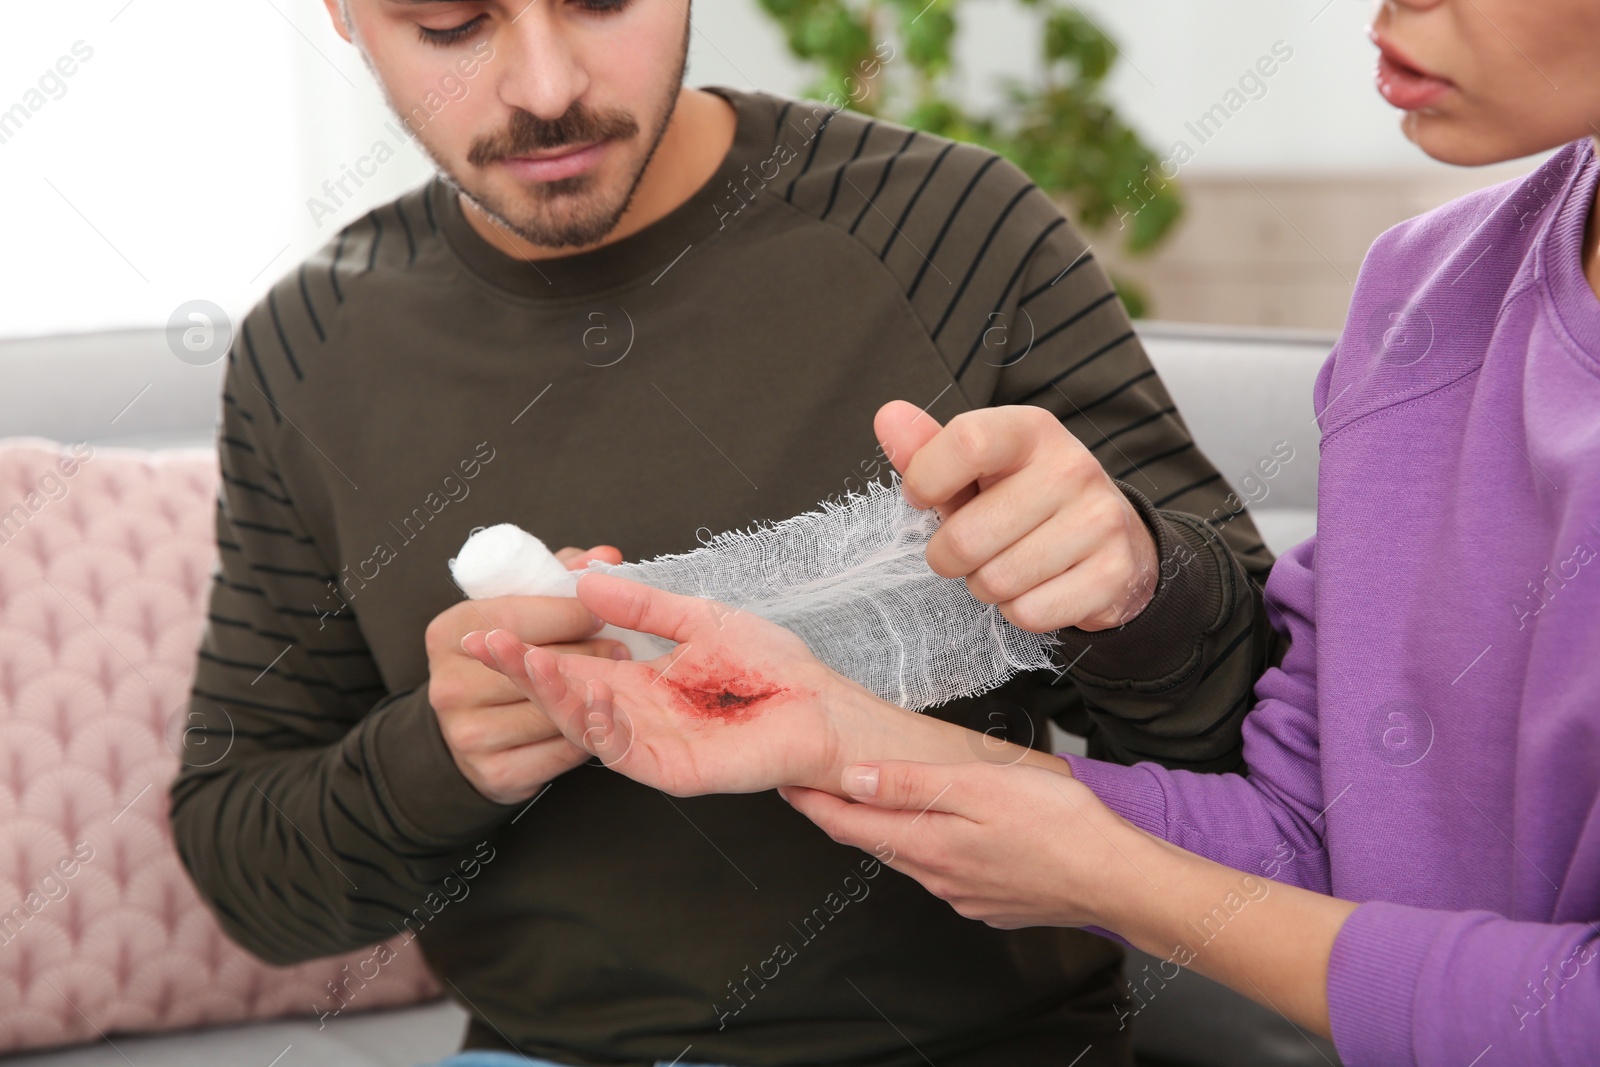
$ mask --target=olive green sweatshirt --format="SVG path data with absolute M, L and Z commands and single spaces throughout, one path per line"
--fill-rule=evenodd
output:
M 242 323 L 227 360 L 219 434 L 218 564 L 199 655 L 185 765 L 171 792 L 173 827 L 184 862 L 231 937 L 269 961 L 286 963 L 402 937 L 398 951 L 419 951 L 473 1018 L 465 1042 L 583 1064 L 909 1065 L 1017 1067 L 1128 1062 L 1114 1015 L 1120 948 L 1083 930 L 997 930 L 962 918 L 906 877 L 827 837 L 772 793 L 675 799 L 590 763 L 559 777 L 529 803 L 500 806 L 477 793 L 455 767 L 427 697 L 426 624 L 461 598 L 446 564 L 474 527 L 513 521 L 555 546 L 613 543 L 631 560 L 693 548 L 706 534 L 789 517 L 888 473 L 871 430 L 876 408 L 899 397 L 943 420 L 982 405 L 1035 404 L 1054 412 L 1120 482 L 1156 534 L 1164 573 L 1151 607 L 1116 632 L 1063 631 L 1063 672 L 1033 672 L 984 697 L 954 702 L 929 713 L 1043 748 L 1047 720 L 1070 713 L 1105 755 L 1205 770 L 1239 765 L 1239 725 L 1253 681 L 1276 654 L 1257 589 L 1272 560 L 1220 476 L 1193 443 L 1092 252 L 1050 198 L 993 153 L 811 103 L 717 88 L 739 111 L 735 142 L 712 180 L 655 225 L 592 252 L 533 262 L 509 259 L 473 231 L 451 186 L 439 177 L 362 217 L 274 286 Z M 359 988 L 307 990 L 307 1006 L 330 1016 L 359 1005 Z

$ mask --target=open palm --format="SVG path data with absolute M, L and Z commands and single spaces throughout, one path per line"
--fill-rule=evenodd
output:
M 525 644 L 508 631 L 492 631 L 485 641 L 483 662 L 509 677 L 571 741 L 626 776 L 677 796 L 761 791 L 786 784 L 836 788 L 838 735 L 828 709 L 859 688 L 819 663 L 799 636 L 767 620 L 714 602 L 676 595 L 612 576 L 594 574 L 579 579 L 578 598 L 603 621 L 677 641 L 677 648 L 655 660 L 635 662 L 559 653 Z

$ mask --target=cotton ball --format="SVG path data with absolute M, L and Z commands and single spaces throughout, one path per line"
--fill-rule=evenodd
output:
M 472 599 L 506 596 L 552 596 L 575 597 L 579 573 L 568 570 L 540 539 L 513 524 L 507 523 L 473 530 L 456 557 L 449 560 L 449 567 L 456 584 Z M 677 646 L 671 640 L 606 624 L 596 636 L 619 641 L 627 647 L 634 660 L 652 660 Z
M 449 560 L 450 571 L 457 585 L 472 599 L 516 595 L 575 596 L 576 575 L 565 567 L 539 538 L 509 522 L 474 530 L 456 556 Z

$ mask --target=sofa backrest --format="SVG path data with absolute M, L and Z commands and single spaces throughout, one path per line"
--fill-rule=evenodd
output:
M 1280 551 L 1314 528 L 1317 430 L 1312 411 L 1311 386 L 1335 338 L 1328 333 L 1139 321 L 1135 326 L 1197 441 L 1230 482 L 1250 502 L 1269 544 Z M 196 367 L 176 357 L 164 330 L 146 329 L 0 342 L 0 436 L 33 435 L 66 442 L 149 447 L 213 444 L 223 360 Z M 1246 480 L 1282 443 L 1293 449 L 1294 460 L 1280 465 L 1271 479 Z
M 93 445 L 120 445 L 149 448 L 214 444 L 224 360 L 197 367 L 175 357 L 163 329 L 141 329 L 0 341 L 0 418 L 0 437 L 33 436 L 65 442 L 84 440 Z
M 1333 346 L 1334 334 L 1306 331 L 1228 328 L 1151 322 L 1136 324 L 1147 350 L 1196 440 L 1237 490 L 1245 476 L 1282 441 L 1294 449 L 1295 458 L 1271 479 L 1271 492 L 1265 497 L 1279 507 L 1315 508 L 1319 430 L 1315 421 L 1312 394 L 1316 376 Z

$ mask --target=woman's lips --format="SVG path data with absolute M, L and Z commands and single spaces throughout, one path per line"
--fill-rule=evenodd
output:
M 1409 111 L 1422 109 L 1434 103 L 1454 87 L 1448 80 L 1420 70 L 1383 42 L 1376 41 L 1380 50 L 1376 73 L 1376 87 L 1387 102 L 1399 109 Z
M 592 168 L 604 154 L 609 142 L 599 141 L 587 146 L 558 154 L 535 157 L 508 157 L 499 161 L 518 179 L 531 182 L 550 182 L 578 175 Z

